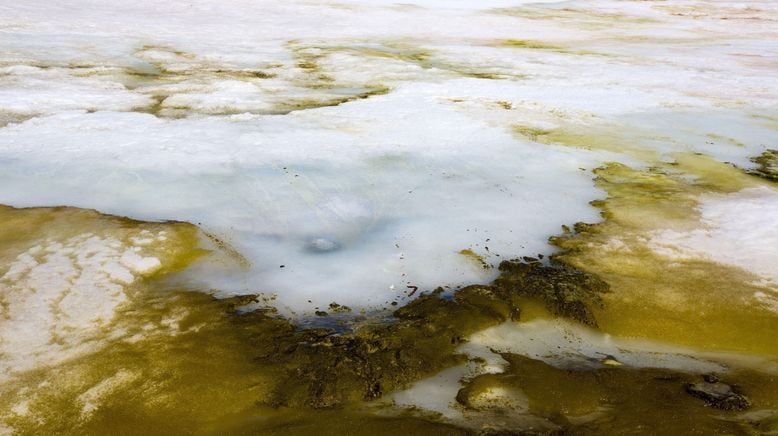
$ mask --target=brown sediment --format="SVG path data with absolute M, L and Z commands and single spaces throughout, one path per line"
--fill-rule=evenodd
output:
M 555 45 L 550 44 L 540 41 L 532 40 L 512 39 L 502 41 L 502 45 L 511 47 L 520 48 L 532 49 L 551 50 L 558 50 L 562 47 Z
M 542 41 L 519 39 L 509 39 L 498 42 L 498 46 L 503 47 L 546 51 L 551 52 L 568 55 L 593 56 L 603 56 L 610 57 L 613 55 L 584 49 L 580 49 L 553 44 L 550 44 Z
M 244 268 L 248 268 L 251 266 L 251 262 L 237 250 L 229 243 L 215 235 L 204 231 L 202 232 L 207 238 L 207 239 L 214 243 L 218 249 L 218 250 L 223 252 L 236 261 L 240 266 Z
M 332 312 L 339 313 L 347 313 L 352 311 L 353 310 L 349 307 L 344 305 L 341 305 L 335 302 L 329 303 L 329 307 Z
M 570 267 L 559 265 L 552 267 L 543 266 L 538 262 L 502 262 L 499 267 L 501 274 L 494 282 L 495 286 L 511 295 L 517 295 L 541 300 L 553 314 L 574 319 L 591 326 L 597 325 L 593 309 L 603 306 L 602 294 L 609 292 L 609 285 L 598 277 Z
M 771 181 L 778 182 L 778 150 L 769 149 L 765 151 L 759 156 L 750 159 L 759 166 L 758 167 L 747 171 L 748 173 Z
M 170 47 L 145 45 L 139 48 L 134 54 L 142 63 L 134 66 L 65 65 L 61 67 L 69 70 L 70 74 L 81 77 L 92 76 L 112 76 L 127 89 L 149 97 L 149 103 L 135 107 L 130 110 L 165 118 L 181 118 L 196 113 L 206 113 L 216 115 L 230 115 L 246 113 L 267 114 L 285 114 L 295 111 L 337 105 L 388 93 L 390 88 L 381 84 L 342 84 L 322 70 L 317 62 L 333 50 L 323 50 L 320 54 L 296 46 L 291 49 L 297 60 L 287 72 L 279 70 L 283 65 L 268 64 L 258 68 L 244 68 L 216 63 L 211 60 Z M 273 89 L 267 91 L 267 107 L 255 108 L 219 107 L 201 109 L 184 104 L 174 104 L 170 97 L 204 89 L 208 93 L 208 85 L 220 81 L 238 81 L 256 85 L 258 90 L 263 89 L 263 83 L 271 79 L 287 81 L 291 90 L 308 91 L 307 97 L 292 97 L 281 95 Z M 407 54 L 401 49 L 397 49 L 397 58 L 419 60 L 423 58 L 423 54 Z M 6 117 L 0 112 L 0 126 L 8 123 L 3 120 L 8 117 L 10 122 L 20 118 L 19 114 L 10 114 Z M 387 51 L 378 50 L 364 55 L 392 57 L 392 49 Z M 164 56 L 154 57 L 151 52 L 157 52 Z M 300 74 L 295 74 L 294 68 L 300 70 Z
M 506 110 L 510 110 L 513 109 L 513 105 L 510 101 L 501 100 L 494 102 L 501 107 Z
M 22 114 L 0 110 L 0 128 L 2 128 L 12 124 L 20 123 L 32 118 L 33 118 L 33 115 L 26 114 Z
M 307 75 L 300 79 L 300 83 L 305 87 L 315 89 L 322 86 L 332 87 L 332 83 L 324 84 L 317 77 L 323 70 L 319 63 L 329 55 L 337 53 L 344 53 L 367 58 L 375 58 L 399 61 L 413 64 L 426 70 L 435 69 L 460 76 L 491 80 L 524 79 L 528 76 L 511 71 L 498 71 L 465 65 L 450 61 L 435 58 L 432 51 L 403 42 L 387 41 L 380 45 L 326 45 L 294 46 L 290 49 L 298 59 L 298 67 L 304 70 Z
M 410 63 L 425 69 L 434 69 L 461 76 L 492 80 L 523 79 L 524 75 L 507 72 L 485 70 L 434 59 L 430 50 L 400 42 L 389 41 L 377 46 L 349 45 L 304 45 L 292 40 L 288 45 L 295 62 L 289 65 L 266 64 L 257 67 L 245 68 L 224 64 L 167 46 L 142 46 L 133 55 L 142 62 L 136 65 L 57 65 L 77 77 L 99 76 L 110 77 L 128 90 L 148 97 L 147 101 L 127 109 L 164 118 L 182 118 L 193 114 L 232 115 L 245 113 L 281 115 L 296 111 L 332 106 L 386 94 L 392 89 L 383 83 L 348 83 L 324 67 L 322 61 L 332 54 L 345 53 L 367 58 L 377 58 Z M 209 86 L 220 81 L 238 81 L 255 85 L 267 100 L 255 107 L 233 107 L 229 105 L 200 108 L 185 102 L 175 102 L 171 97 L 190 93 L 211 92 Z M 38 115 L 13 113 L 6 115 L 0 114 L 0 126 Z M 287 94 L 278 90 L 277 81 L 284 81 L 291 92 Z M 265 86 L 270 79 L 277 85 Z
M 597 301 L 597 295 L 608 286 L 589 275 L 558 266 L 553 267 L 506 261 L 501 264 L 502 277 L 490 286 L 470 286 L 455 292 L 451 298 L 442 298 L 443 288 L 421 296 L 394 312 L 390 325 L 363 325 L 351 334 L 335 334 L 330 330 L 307 329 L 301 332 L 291 332 L 272 338 L 263 338 L 251 351 L 264 344 L 274 344 L 273 352 L 265 352 L 254 361 L 286 367 L 286 373 L 268 404 L 273 406 L 326 408 L 380 397 L 384 394 L 406 386 L 410 383 L 465 361 L 456 351 L 466 336 L 488 327 L 519 318 L 520 309 L 517 303 L 521 297 L 532 297 L 544 301 L 555 311 L 586 323 L 595 323 L 587 305 Z M 262 313 L 244 315 L 236 320 L 249 329 L 254 322 L 253 317 L 265 317 Z
M 657 23 L 655 19 L 648 17 L 609 12 L 593 11 L 568 7 L 558 7 L 539 4 L 523 6 L 491 9 L 489 13 L 531 20 L 549 20 L 562 19 L 583 29 L 592 30 L 600 30 L 606 28 L 629 26 Z
M 311 109 L 326 107 L 338 106 L 342 104 L 368 98 L 373 96 L 384 95 L 391 91 L 388 87 L 376 85 L 367 87 L 363 91 L 353 94 L 339 96 L 325 95 L 319 98 L 313 97 L 292 99 L 278 103 L 278 113 L 287 113 L 300 110 Z

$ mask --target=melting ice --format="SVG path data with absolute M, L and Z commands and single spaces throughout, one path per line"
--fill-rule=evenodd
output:
M 210 2 L 156 4 L 142 1 L 121 5 L 34 2 L 4 7 L 0 86 L 0 114 L 8 125 L 0 130 L 0 202 L 19 206 L 67 204 L 145 219 L 193 221 L 246 256 L 252 266 L 240 273 L 202 272 L 210 286 L 232 293 L 262 292 L 277 294 L 282 305 L 303 310 L 334 301 L 357 306 L 380 305 L 399 297 L 409 284 L 424 288 L 489 280 L 491 273 L 458 252 L 469 248 L 493 264 L 506 257 L 550 252 L 545 241 L 565 224 L 599 219 L 587 202 L 599 196 L 587 171 L 614 156 L 535 143 L 512 132 L 513 124 L 553 127 L 564 123 L 638 126 L 659 135 L 677 113 L 711 112 L 714 117 L 734 117 L 725 109 L 748 97 L 754 109 L 775 103 L 764 90 L 769 67 L 759 60 L 766 48 L 748 39 L 730 42 L 731 31 L 713 23 L 704 30 L 682 23 L 669 30 L 663 23 L 674 5 L 593 2 L 591 13 L 552 4 L 499 1 L 477 3 L 422 2 L 415 6 L 385 2 L 321 3 L 227 2 L 215 9 Z M 662 137 L 651 146 L 661 149 L 702 149 L 707 128 L 728 139 L 734 129 L 743 148 L 712 143 L 705 149 L 746 166 L 768 133 L 749 119 L 735 118 L 732 124 L 693 126 L 681 132 L 684 142 Z M 685 53 L 668 52 L 667 39 L 717 56 L 694 56 L 701 65 L 689 65 Z M 703 32 L 719 32 L 720 40 L 697 43 Z M 758 35 L 774 30 L 756 25 L 746 31 Z M 537 16 L 561 15 L 558 21 L 538 20 Z M 771 16 L 776 12 L 766 3 L 760 13 Z
M 196 289 L 217 289 L 226 294 L 275 293 L 279 307 L 301 314 L 333 302 L 367 309 L 402 299 L 409 289 L 489 282 L 500 259 L 552 252 L 546 240 L 576 222 L 602 219 L 589 202 L 606 195 L 594 187 L 591 170 L 612 160 L 645 169 L 660 162 L 671 166 L 677 153 L 701 153 L 744 169 L 755 166 L 750 159 L 775 146 L 778 108 L 774 85 L 778 54 L 778 7 L 775 2 L 595 1 L 456 0 L 276 1 L 267 0 L 102 2 L 97 0 L 31 1 L 0 4 L 0 203 L 15 206 L 76 206 L 146 220 L 179 220 L 197 224 L 204 232 L 202 241 L 235 256 L 226 266 L 208 257 L 182 275 Z M 57 225 L 46 226 L 40 245 L 0 254 L 0 377 L 99 350 L 107 339 L 129 335 L 115 318 L 134 291 L 131 284 L 170 266 L 171 243 L 188 238 L 114 223 L 96 233 L 57 234 Z M 775 187 L 763 186 L 699 197 L 699 227 L 690 231 L 663 230 L 644 236 L 654 250 L 670 257 L 703 259 L 741 267 L 775 290 L 778 236 Z M 561 322 L 542 321 L 494 328 L 473 336 L 469 353 L 486 359 L 487 371 L 500 372 L 501 360 L 485 348 L 501 348 L 561 365 L 612 356 L 631 366 L 658 366 L 694 372 L 718 371 L 721 355 L 697 362 L 689 350 L 615 338 Z M 445 413 L 468 368 L 456 367 L 418 384 L 426 393 L 411 390 L 397 395 L 395 401 Z M 83 417 L 98 409 L 103 394 L 133 382 L 138 374 L 123 368 L 79 396 Z M 756 295 L 775 309 L 776 295 Z M 20 402 L 12 412 L 23 416 L 27 406 Z

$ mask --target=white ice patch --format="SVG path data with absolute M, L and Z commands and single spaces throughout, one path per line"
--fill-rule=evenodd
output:
M 402 407 L 414 407 L 423 410 L 441 414 L 444 418 L 453 420 L 462 419 L 462 412 L 455 405 L 455 398 L 461 387 L 460 380 L 469 375 L 473 375 L 467 364 L 447 369 L 434 376 L 415 383 L 409 388 L 391 395 L 391 401 L 396 405 Z
M 150 272 L 159 266 L 159 260 L 152 257 L 144 257 L 114 238 L 86 234 L 60 242 L 50 240 L 19 255 L 0 279 L 3 303 L 0 307 L 0 382 L 13 374 L 45 365 L 55 365 L 66 360 L 97 349 L 102 345 L 106 328 L 110 326 L 117 309 L 128 300 L 124 286 L 133 282 L 137 274 Z
M 185 92 L 179 93 L 165 99 L 162 105 L 165 108 L 179 108 L 190 109 L 205 113 L 216 113 L 270 112 L 273 107 L 272 100 L 267 95 L 267 91 L 264 91 L 256 85 L 248 82 L 231 80 L 224 80 L 205 86 L 200 86 Z
M 657 251 L 666 255 L 683 258 L 700 258 L 739 267 L 752 272 L 762 278 L 758 283 L 774 290 L 773 294 L 778 293 L 778 191 L 765 187 L 746 189 L 736 193 L 727 195 L 710 195 L 700 198 L 701 228 L 683 232 L 665 230 L 656 232 L 651 239 L 651 245 Z M 769 295 L 760 291 L 756 297 L 774 307 L 778 301 L 778 295 Z
M 151 101 L 148 97 L 128 91 L 120 83 L 89 77 L 77 77 L 69 68 L 56 68 L 44 69 L 28 66 L 14 66 L 0 69 L 0 110 L 23 115 L 33 115 L 48 114 L 72 110 L 131 110 L 149 105 Z
M 517 142 L 506 129 L 469 118 L 449 103 L 441 103 L 440 95 L 475 96 L 484 88 L 476 79 L 461 79 L 454 94 L 448 86 L 408 84 L 387 95 L 335 108 L 324 108 L 283 117 L 273 116 L 163 120 L 144 114 L 102 113 L 85 116 L 65 115 L 33 120 L 4 129 L 0 137 L 12 143 L 3 154 L 18 163 L 0 176 L 5 187 L 0 200 L 12 203 L 60 203 L 97 208 L 106 212 L 151 219 L 172 218 L 194 222 L 229 242 L 252 262 L 252 270 L 243 275 L 232 271 L 226 277 L 203 271 L 210 286 L 237 293 L 256 292 L 277 293 L 280 304 L 300 311 L 336 301 L 351 306 L 383 305 L 413 285 L 424 288 L 488 281 L 495 273 L 474 265 L 458 252 L 470 247 L 493 265 L 510 255 L 548 253 L 547 237 L 559 231 L 561 224 L 599 219 L 587 200 L 601 194 L 590 185 L 590 175 L 579 168 L 595 166 L 595 160 L 583 152 Z M 44 151 L 29 153 L 34 144 L 48 144 Z M 60 165 L 63 160 L 80 164 Z M 57 180 L 58 190 L 49 189 Z
M 424 288 L 487 281 L 495 276 L 457 253 L 470 247 L 492 265 L 507 257 L 550 252 L 546 239 L 566 224 L 599 219 L 588 202 L 603 195 L 592 186 L 590 170 L 608 160 L 623 160 L 618 154 L 592 153 L 522 140 L 511 133 L 512 126 L 607 125 L 624 132 L 630 146 L 665 152 L 702 152 L 745 167 L 774 135 L 776 98 L 771 86 L 775 76 L 776 2 L 753 1 L 746 12 L 740 2 L 720 1 L 678 16 L 673 8 L 689 9 L 689 3 L 594 0 L 570 6 L 564 2 L 512 0 L 351 1 L 264 0 L 103 2 L 95 0 L 29 0 L 0 7 L 0 123 L 47 115 L 0 128 L 0 202 L 19 206 L 68 204 L 146 219 L 176 219 L 197 223 L 244 254 L 252 266 L 245 274 L 198 271 L 195 279 L 230 293 L 277 293 L 279 304 L 298 311 L 337 302 L 354 307 L 390 302 L 412 285 Z M 508 39 L 537 41 L 535 48 L 504 44 Z M 120 268 L 151 268 L 127 256 Z M 123 269 L 109 273 L 117 283 L 131 279 Z M 369 98 L 324 108 L 309 108 L 359 97 Z

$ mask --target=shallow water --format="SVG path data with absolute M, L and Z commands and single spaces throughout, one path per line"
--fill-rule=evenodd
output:
M 0 263 L 0 433 L 421 433 L 563 431 L 582 433 L 766 433 L 778 431 L 778 349 L 773 338 L 778 327 L 778 194 L 775 183 L 778 106 L 772 84 L 778 65 L 778 8 L 770 2 L 592 1 L 588 2 L 464 1 L 397 3 L 385 1 L 137 2 L 122 4 L 75 0 L 56 3 L 33 1 L 0 6 L 0 200 Z M 695 386 L 726 392 L 726 403 L 706 397 Z

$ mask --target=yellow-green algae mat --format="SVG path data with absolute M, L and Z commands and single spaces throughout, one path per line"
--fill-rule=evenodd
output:
M 464 378 L 452 406 L 467 412 L 473 422 L 453 422 L 423 410 L 394 407 L 379 399 L 473 358 L 459 352 L 470 336 L 490 327 L 534 319 L 563 317 L 618 337 L 639 337 L 696 350 L 740 353 L 774 363 L 778 356 L 778 315 L 757 304 L 741 303 L 758 288 L 749 272 L 707 261 L 667 259 L 647 246 L 645 235 L 656 228 L 690 228 L 697 224 L 696 198 L 705 192 L 728 192 L 771 183 L 699 155 L 677 155 L 674 160 L 644 170 L 613 163 L 596 170 L 596 182 L 608 195 L 594 204 L 603 210 L 602 224 L 578 224 L 551 241 L 562 250 L 550 260 L 503 261 L 498 279 L 488 285 L 474 285 L 449 293 L 441 289 L 424 294 L 392 314 L 354 318 L 350 329 L 302 328 L 268 308 L 245 312 L 246 305 L 258 305 L 254 296 L 216 300 L 210 293 L 178 288 L 171 278 L 208 257 L 200 242 L 204 235 L 193 225 L 177 222 L 148 223 L 72 208 L 0 208 L 0 324 L 3 330 L 0 357 L 5 362 L 0 387 L 0 432 L 27 434 L 397 434 L 549 433 L 750 434 L 778 432 L 778 381 L 773 365 L 731 367 L 722 374 L 691 374 L 665 369 L 636 368 L 608 358 L 598 367 L 560 368 L 516 354 L 494 350 L 507 362 L 504 372 Z M 491 391 L 513 392 L 528 413 L 554 425 L 534 428 L 530 421 L 517 419 L 510 395 L 488 400 Z M 77 299 L 73 286 L 94 286 L 93 298 Z M 11 332 L 29 340 L 30 347 L 8 340 Z M 85 316 L 79 308 L 92 306 L 106 311 Z

